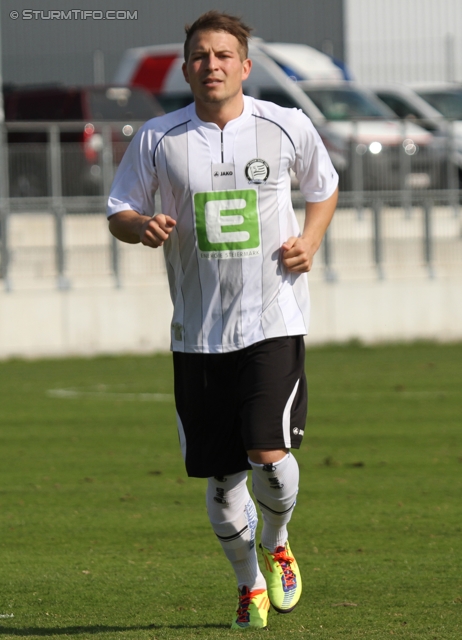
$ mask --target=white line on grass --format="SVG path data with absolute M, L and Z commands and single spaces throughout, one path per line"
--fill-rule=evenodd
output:
M 327 393 L 321 392 L 316 392 L 316 397 L 343 398 L 356 400 L 356 399 L 388 397 L 408 399 L 421 398 L 434 398 L 438 399 L 448 395 L 453 395 L 457 392 L 444 390 L 434 390 L 430 391 L 422 390 L 408 391 L 404 389 L 386 389 L 388 390 L 379 391 L 345 392 L 331 392 Z
M 110 392 L 103 390 L 91 391 L 72 388 L 65 389 L 50 389 L 46 392 L 49 397 L 64 399 L 75 399 L 85 397 L 92 397 L 102 399 L 113 399 L 135 401 L 153 401 L 158 402 L 171 401 L 173 398 L 173 394 L 151 393 L 112 392 Z

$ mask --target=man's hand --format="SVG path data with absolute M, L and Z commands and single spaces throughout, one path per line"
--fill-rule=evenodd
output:
M 163 214 L 159 214 L 152 218 L 148 216 L 140 214 L 131 210 L 125 210 L 115 214 L 109 218 L 109 228 L 111 233 L 119 240 L 132 244 L 141 243 L 152 248 L 157 248 L 162 246 L 176 226 L 176 221 L 168 215 Z
M 284 265 L 290 272 L 299 273 L 310 272 L 312 265 L 314 256 L 316 249 L 310 246 L 310 243 L 302 237 L 291 237 L 281 246 L 282 252 L 282 261 Z
M 311 270 L 314 256 L 320 245 L 335 211 L 338 195 L 338 188 L 326 201 L 311 203 L 307 201 L 305 209 L 305 222 L 303 232 L 300 237 L 291 237 L 283 243 L 281 247 L 282 255 L 282 262 L 288 271 L 295 273 L 305 273 Z
M 146 246 L 157 248 L 163 245 L 176 225 L 176 221 L 168 215 L 163 214 L 159 214 L 143 223 L 139 234 L 141 243 Z

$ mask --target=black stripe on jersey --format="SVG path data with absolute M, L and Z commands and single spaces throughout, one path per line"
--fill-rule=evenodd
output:
M 225 537 L 217 534 L 215 535 L 221 540 L 227 542 L 237 539 L 243 535 L 248 529 L 248 525 L 246 525 L 242 530 L 230 536 Z
M 291 143 L 296 152 L 296 148 L 294 143 L 292 139 L 288 133 L 281 125 L 274 121 L 268 118 L 256 114 L 252 114 L 254 117 L 259 118 L 263 120 L 268 120 L 266 121 L 270 122 L 280 128 L 287 137 Z
M 184 178 L 185 182 L 183 186 L 186 195 L 185 201 L 189 201 L 186 214 L 194 219 L 194 208 L 192 202 L 189 179 L 190 171 L 189 166 L 190 162 L 189 153 L 189 129 L 187 125 L 192 121 L 189 119 L 172 128 L 164 134 L 158 144 L 173 131 L 181 126 L 185 126 L 185 146 L 186 148 L 184 156 L 186 163 L 186 175 Z M 169 174 L 169 168 L 173 163 L 178 162 L 173 153 L 169 163 L 170 157 L 167 157 L 169 150 L 169 146 L 166 141 L 165 146 L 165 170 L 170 186 L 170 190 L 175 202 L 175 208 L 177 215 L 177 219 L 180 209 L 178 199 L 179 195 L 173 184 Z M 187 328 L 184 320 L 188 307 L 185 294 L 184 282 L 180 289 L 183 302 L 183 323 L 184 327 L 183 344 L 183 351 L 187 336 Z M 202 282 L 200 277 L 199 262 L 199 258 L 196 251 L 194 251 L 196 266 L 197 283 L 200 291 L 200 298 L 202 302 L 203 296 Z M 202 345 L 204 341 L 203 333 L 203 312 L 201 303 L 199 308 L 201 312 L 200 330 L 199 339 Z M 184 279 L 185 272 L 184 259 L 183 253 L 179 251 L 179 261 Z M 179 244 L 181 244 L 180 229 L 177 225 L 174 230 Z M 192 221 L 192 225 L 194 232 L 195 243 L 197 247 L 197 239 L 195 225 Z M 154 154 L 158 146 L 157 144 Z
M 270 119 L 253 114 L 256 118 L 255 123 L 255 139 L 257 157 L 266 157 L 265 152 L 269 156 L 267 159 L 271 166 L 270 171 L 273 171 L 273 162 L 278 177 L 280 174 L 282 158 L 283 134 L 286 134 L 292 144 L 293 142 L 283 128 Z M 260 324 L 265 340 L 268 337 L 265 331 L 268 327 L 264 320 L 264 310 L 270 302 L 266 296 L 267 286 L 267 282 L 265 278 L 265 261 L 262 259 L 261 270 L 262 296 L 262 308 L 260 320 Z M 271 214 L 272 228 L 278 227 L 280 237 L 280 223 L 277 204 L 273 203 L 270 208 L 266 207 L 267 214 Z M 280 333 L 277 335 L 288 335 L 287 326 L 279 300 L 277 306 L 279 310 L 279 318 L 276 322 L 278 330 L 284 330 L 284 334 Z M 261 228 L 261 242 L 262 254 L 265 255 L 265 243 L 267 239 L 271 247 L 271 241 Z M 270 126 L 268 129 L 268 125 L 275 125 L 278 129 L 278 139 Z M 272 145 L 268 148 L 267 140 L 271 140 L 278 147 Z M 259 200 L 260 198 L 260 187 L 263 185 L 258 185 Z M 258 207 L 262 207 L 261 202 Z
M 291 143 L 295 151 L 296 151 L 295 145 L 292 139 L 286 130 L 280 125 L 276 122 L 270 119 L 263 116 L 260 116 L 256 114 L 251 114 L 255 117 L 272 123 L 280 128 L 281 130 L 287 137 Z M 303 319 L 303 314 L 298 301 L 296 293 L 292 288 L 292 294 L 296 304 L 299 309 Z M 293 276 L 297 277 L 301 274 L 292 274 Z M 285 325 L 285 320 L 283 317 L 283 319 Z M 306 326 L 304 330 L 307 330 Z
M 153 152 L 153 165 L 155 168 L 156 164 L 155 159 L 155 155 L 157 151 L 157 149 L 160 144 L 165 136 L 175 129 L 186 124 L 192 120 L 190 119 L 176 125 L 170 129 L 166 132 L 164 134 L 160 139 L 157 144 Z

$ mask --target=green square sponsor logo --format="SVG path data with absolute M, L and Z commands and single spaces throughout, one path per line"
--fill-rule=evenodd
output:
M 230 190 L 196 193 L 194 197 L 195 219 L 198 244 L 201 257 L 210 259 L 220 258 L 249 257 L 259 255 L 261 246 L 260 235 L 260 222 L 257 201 L 257 192 L 253 188 L 243 190 Z

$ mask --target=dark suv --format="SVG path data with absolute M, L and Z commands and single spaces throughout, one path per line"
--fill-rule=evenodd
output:
M 52 145 L 53 139 L 59 141 L 61 184 L 62 196 L 95 195 L 102 193 L 103 183 L 102 159 L 103 145 L 103 128 L 110 123 L 110 138 L 112 142 L 113 164 L 118 164 L 129 142 L 143 122 L 164 112 L 153 96 L 141 88 L 109 86 L 74 87 L 55 86 L 38 88 L 6 88 L 4 94 L 9 160 L 9 175 L 10 197 L 36 197 L 52 195 L 51 169 L 53 153 Z

